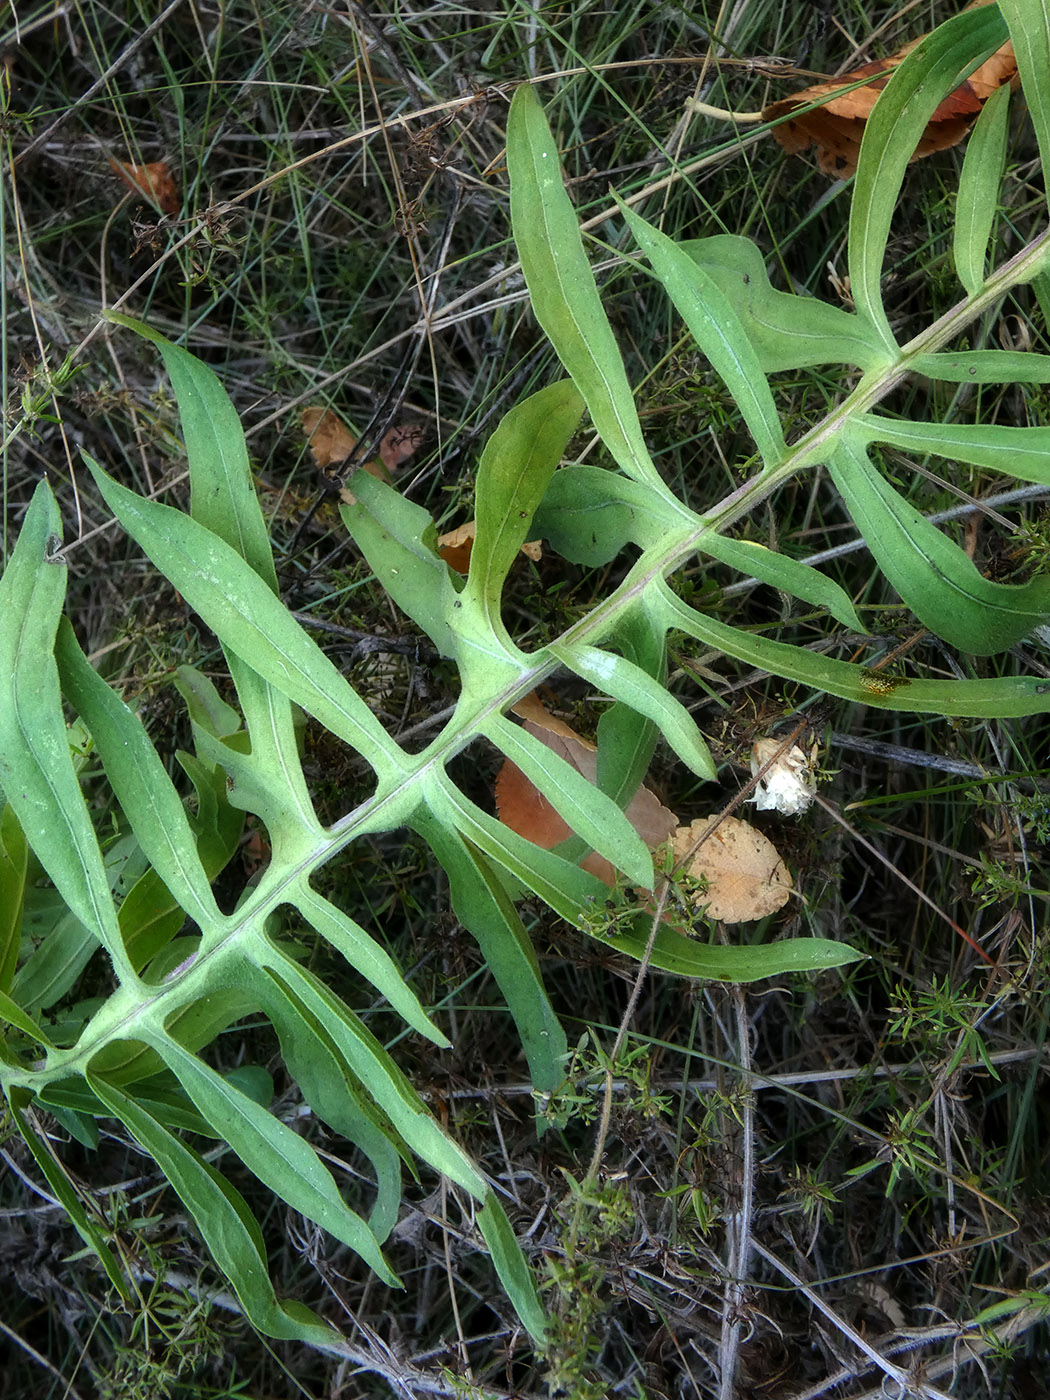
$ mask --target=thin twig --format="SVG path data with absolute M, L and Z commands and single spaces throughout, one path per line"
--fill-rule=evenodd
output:
M 754 1202 L 754 1106 L 748 1082 L 751 1076 L 751 1029 L 744 990 L 739 984 L 731 988 L 735 1014 L 737 1051 L 740 1072 L 746 1085 L 739 1107 L 740 1175 L 740 1205 L 726 1218 L 727 1276 L 723 1297 L 721 1335 L 719 1351 L 719 1400 L 732 1400 L 736 1392 L 736 1378 L 741 1338 L 745 1319 L 745 1289 L 753 1243 L 752 1230 Z
M 134 56 L 158 31 L 185 0 L 171 0 L 168 6 L 152 21 L 123 49 L 117 58 L 84 93 L 62 111 L 49 126 L 32 138 L 11 164 L 15 167 L 21 165 L 31 154 L 47 142 L 72 113 L 87 105 L 91 100 Z
M 860 1351 L 887 1377 L 895 1381 L 900 1388 L 901 1397 L 914 1396 L 926 1400 L 952 1400 L 951 1396 L 922 1382 L 913 1381 L 905 1370 L 897 1366 L 877 1350 L 849 1323 L 832 1309 L 793 1269 L 768 1250 L 758 1240 L 752 1240 L 753 1250 L 782 1275 Z
M 630 1025 L 633 1019 L 648 970 L 656 937 L 662 923 L 670 891 L 670 881 L 664 880 L 653 915 L 649 936 L 634 979 L 632 990 L 611 1051 L 608 1058 L 603 1097 L 603 1104 L 591 1160 L 585 1180 L 589 1182 L 595 1181 L 603 1158 L 611 1120 L 613 1087 L 613 1069 L 622 1051 Z
M 52 1375 L 61 1386 L 62 1400 L 83 1400 L 73 1385 L 51 1361 L 40 1353 L 15 1330 L 0 1320 L 0 1333 L 4 1334 L 42 1368 Z
M 752 1070 L 747 1081 L 748 1090 L 754 1091 L 846 1082 L 864 1077 L 871 1079 L 902 1078 L 916 1073 L 915 1063 L 895 1063 L 886 1065 L 864 1065 L 848 1068 L 768 1074 Z M 452 1101 L 496 1100 L 513 1097 L 532 1097 L 535 1091 L 531 1082 L 463 1088 L 452 1087 L 420 1091 L 423 1097 Z M 1027 1062 L 1046 1054 L 1045 1049 L 1032 1048 L 990 1053 L 986 1059 L 968 1060 L 954 1066 L 954 1072 L 973 1070 L 987 1073 L 989 1064 L 996 1067 Z M 651 1081 L 654 1093 L 714 1093 L 723 1087 L 722 1081 L 711 1078 L 671 1078 Z M 637 1091 L 637 1085 L 627 1079 L 615 1079 L 611 1081 L 614 1092 Z

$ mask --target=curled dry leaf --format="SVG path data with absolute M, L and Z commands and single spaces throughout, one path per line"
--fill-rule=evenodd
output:
M 497 812 L 501 821 L 526 839 L 545 849 L 551 849 L 574 834 L 555 809 L 514 763 L 507 759 L 499 772 L 496 783 Z M 523 720 L 527 731 L 568 762 L 592 784 L 597 780 L 597 748 L 549 712 L 533 693 L 513 708 Z M 654 793 L 642 785 L 625 810 L 625 815 L 645 843 L 652 849 L 667 840 L 677 825 L 678 818 L 659 802 Z M 616 871 L 609 861 L 592 851 L 581 864 L 611 887 L 616 883 Z
M 757 920 L 777 911 L 786 903 L 793 887 L 792 877 L 772 843 L 761 833 L 747 823 L 731 817 L 699 819 L 677 830 L 672 839 L 672 850 L 677 861 L 682 863 L 687 874 L 706 881 L 706 892 L 696 900 L 706 917 L 728 923 L 739 923 Z
M 173 176 L 167 162 L 157 162 L 145 164 L 124 163 L 110 157 L 109 164 L 113 170 L 129 188 L 143 195 L 165 214 L 172 215 L 179 213 L 180 200 Z
M 302 410 L 300 422 L 307 438 L 309 448 L 316 465 L 322 470 L 346 462 L 356 443 L 356 439 L 339 416 L 332 410 L 319 405 L 312 405 Z
M 333 410 L 314 404 L 304 409 L 300 419 L 314 462 L 323 473 L 347 461 L 356 446 L 357 440 L 343 421 Z M 401 426 L 389 429 L 379 445 L 379 459 L 364 463 L 362 468 L 381 480 L 389 482 L 393 470 L 416 451 L 423 436 L 422 429 Z
M 788 153 L 799 153 L 814 143 L 820 170 L 839 179 L 855 173 L 865 124 L 893 70 L 922 39 L 916 39 L 888 58 L 866 64 L 829 82 L 817 84 L 767 106 L 761 114 L 765 122 L 791 117 L 773 130 L 774 137 Z M 916 160 L 956 144 L 965 137 L 988 96 L 1005 83 L 1017 84 L 1017 67 L 1012 44 L 1006 43 L 940 103 L 931 118 L 911 159 Z M 842 89 L 864 77 L 871 80 L 846 92 Z
M 467 574 L 474 539 L 476 535 L 476 521 L 470 521 L 454 530 L 439 536 L 437 543 L 440 555 L 453 569 L 462 574 Z M 520 552 L 537 563 L 542 557 L 542 549 L 540 540 L 523 543 Z

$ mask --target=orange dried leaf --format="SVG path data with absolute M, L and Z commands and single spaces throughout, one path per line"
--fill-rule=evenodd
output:
M 357 440 L 339 416 L 330 409 L 317 405 L 303 409 L 300 422 L 307 437 L 308 445 L 316 465 L 323 471 L 346 462 L 355 448 Z M 389 481 L 391 476 L 381 461 L 371 461 L 364 464 L 362 468 L 382 481 Z
M 476 533 L 476 521 L 470 521 L 454 530 L 439 536 L 437 543 L 440 556 L 457 572 L 464 574 L 468 572 L 473 543 Z M 542 558 L 542 548 L 540 540 L 523 543 L 520 552 L 537 563 Z
M 317 405 L 304 408 L 301 415 L 302 427 L 307 436 L 309 448 L 316 464 L 322 470 L 332 465 L 337 465 L 347 460 L 356 443 L 356 438 L 349 430 L 339 416 L 330 409 Z
M 495 782 L 498 818 L 514 831 L 544 849 L 551 849 L 574 834 L 555 809 L 515 764 L 506 759 Z M 597 751 L 595 746 L 547 711 L 535 695 L 530 695 L 513 708 L 525 721 L 524 728 L 569 763 L 593 785 L 597 780 Z M 654 848 L 668 838 L 677 825 L 677 817 L 659 802 L 654 793 L 641 785 L 625 810 L 627 819 L 649 847 Z M 580 864 L 611 887 L 616 881 L 616 871 L 610 862 L 592 851 Z
M 438 552 L 448 565 L 461 574 L 467 573 L 476 531 L 476 521 L 470 521 L 454 530 L 439 536 L 437 542 Z
M 740 923 L 760 919 L 780 909 L 788 901 L 794 882 L 774 846 L 763 834 L 746 822 L 731 817 L 719 818 L 700 818 L 674 832 L 672 847 L 676 860 L 683 863 L 687 874 L 706 881 L 706 892 L 698 898 L 697 905 L 707 917 L 727 923 Z
M 167 162 L 157 162 L 145 164 L 124 163 L 110 158 L 110 165 L 114 172 L 133 190 L 143 195 L 165 214 L 173 215 L 179 212 L 180 202 L 175 182 Z
M 864 127 L 892 71 L 921 40 L 914 40 L 890 57 L 866 64 L 832 81 L 818 84 L 767 106 L 761 116 L 768 122 L 788 116 L 772 133 L 787 153 L 800 153 L 812 144 L 817 147 L 817 164 L 824 173 L 840 178 L 855 174 Z M 988 96 L 1005 83 L 1017 84 L 1017 67 L 1012 44 L 1005 44 L 939 104 L 926 127 L 913 156 L 913 161 L 954 145 L 964 138 Z M 865 77 L 871 81 L 844 93 L 841 89 Z

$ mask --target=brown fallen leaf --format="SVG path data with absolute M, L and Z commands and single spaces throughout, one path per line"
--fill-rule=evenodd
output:
M 356 444 L 356 439 L 339 416 L 330 409 L 319 405 L 312 405 L 302 410 L 300 421 L 307 438 L 308 445 L 316 465 L 322 470 L 334 465 L 338 465 L 347 460 Z
M 544 849 L 551 849 L 574 834 L 555 809 L 515 764 L 506 759 L 496 779 L 496 800 L 499 819 L 520 835 Z M 597 781 L 597 748 L 549 712 L 533 693 L 514 706 L 514 712 L 525 720 L 524 728 L 574 767 L 592 784 Z M 627 819 L 649 847 L 654 848 L 669 838 L 679 821 L 648 788 L 641 786 L 624 811 Z M 610 861 L 592 851 L 581 865 L 611 887 L 616 883 L 616 872 Z
M 179 213 L 180 200 L 172 173 L 166 162 L 157 162 L 145 164 L 123 163 L 111 157 L 108 162 L 113 170 L 129 188 L 143 195 L 165 214 L 172 215 Z
M 465 575 L 468 571 L 473 543 L 476 533 L 476 521 L 470 521 L 454 530 L 439 536 L 437 543 L 438 550 L 445 562 L 458 572 Z M 519 551 L 535 562 L 542 560 L 542 549 L 541 542 L 537 540 L 524 543 Z
M 775 138 L 790 155 L 816 144 L 818 167 L 825 173 L 841 179 L 854 173 L 867 120 L 893 70 L 922 39 L 916 39 L 889 57 L 862 66 L 829 82 L 819 83 L 769 105 L 761 113 L 765 122 L 791 116 L 772 131 Z M 1017 67 L 1012 44 L 1006 43 L 940 103 L 926 127 L 911 160 L 916 160 L 957 144 L 964 138 L 989 95 L 1005 83 L 1017 84 Z M 845 93 L 840 90 L 864 77 L 870 81 Z M 822 105 L 802 111 L 817 101 Z
M 731 817 L 699 819 L 677 830 L 672 837 L 672 850 L 677 861 L 682 862 L 686 873 L 706 881 L 706 892 L 697 898 L 697 906 L 708 918 L 730 923 L 755 921 L 777 911 L 787 902 L 794 882 L 773 844 L 761 833 L 747 823 Z
M 320 470 L 329 474 L 329 468 L 337 467 L 348 460 L 356 445 L 357 439 L 339 416 L 332 410 L 320 405 L 312 405 L 302 411 L 300 419 L 312 457 Z M 416 451 L 424 436 L 422 429 L 401 425 L 388 430 L 379 444 L 379 458 L 363 463 L 363 469 L 384 482 L 390 482 L 393 470 Z
M 379 458 L 392 476 L 396 468 L 412 457 L 420 447 L 425 437 L 424 428 L 412 425 L 401 425 L 390 428 L 384 435 L 379 446 Z

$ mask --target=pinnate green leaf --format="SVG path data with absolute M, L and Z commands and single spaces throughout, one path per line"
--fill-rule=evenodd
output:
M 735 310 L 714 279 L 685 250 L 621 203 L 621 210 L 638 243 L 699 346 L 730 391 L 767 467 L 775 466 L 787 452 L 776 407 L 757 354 Z
M 674 508 L 676 504 L 663 485 L 645 444 L 631 389 L 614 336 L 601 303 L 593 272 L 585 253 L 575 212 L 562 182 L 557 152 L 538 97 L 529 84 L 520 84 L 513 97 L 508 123 L 507 153 L 510 176 L 512 226 L 534 313 L 575 383 L 610 454 L 627 476 L 650 486 Z
M 631 661 L 612 652 L 578 643 L 559 643 L 550 645 L 550 652 L 568 668 L 600 689 L 651 720 L 682 761 L 702 779 L 714 779 L 716 768 L 707 746 L 690 714 L 660 683 Z
M 569 441 L 578 426 L 584 404 L 572 381 L 561 381 L 529 396 L 506 414 L 487 443 L 479 467 L 475 497 L 476 529 L 464 602 L 475 593 L 496 620 L 502 584 L 528 535 L 534 514 Z
M 995 5 L 966 11 L 934 29 L 894 70 L 865 126 L 851 206 L 848 246 L 850 288 L 859 314 L 879 333 L 891 360 L 897 357 L 897 346 L 883 303 L 881 286 L 883 263 L 891 222 L 905 173 L 926 126 L 940 102 L 1006 40 L 1006 27 Z
M 400 751 L 343 676 L 240 555 L 215 534 L 174 508 L 145 500 L 109 478 L 96 463 L 87 458 L 89 468 L 113 513 L 229 649 L 276 689 L 312 714 L 374 764 L 389 771 L 401 768 Z

